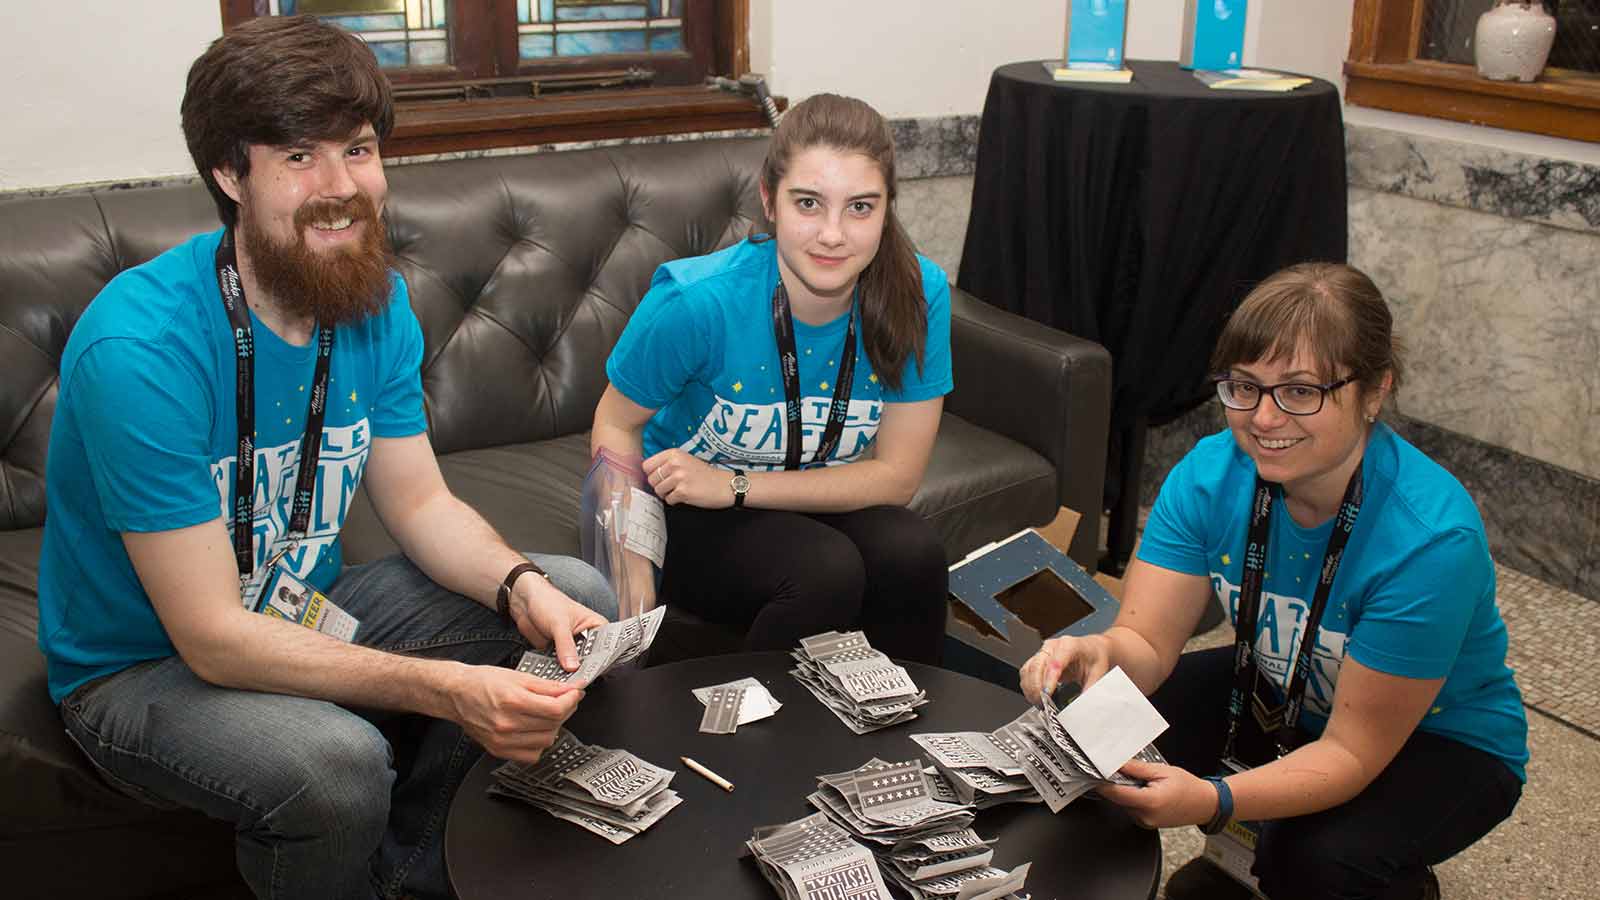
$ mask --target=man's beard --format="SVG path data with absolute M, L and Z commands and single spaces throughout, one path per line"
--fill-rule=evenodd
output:
M 385 309 L 391 292 L 389 251 L 385 226 L 366 194 L 358 192 L 348 201 L 307 202 L 294 213 L 294 241 L 278 244 L 263 229 L 248 222 L 240 230 L 240 243 L 249 260 L 255 284 L 266 292 L 280 310 L 294 316 L 305 316 L 329 326 L 359 321 Z M 362 227 L 360 238 L 354 245 L 315 252 L 307 245 L 305 233 L 312 223 L 339 219 L 347 215 L 352 219 L 351 227 Z

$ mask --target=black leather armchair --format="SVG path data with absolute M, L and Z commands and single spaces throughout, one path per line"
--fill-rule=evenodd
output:
M 660 262 L 714 250 L 744 236 L 759 208 L 756 182 L 764 141 L 737 140 L 647 145 L 391 167 L 388 228 L 427 342 L 422 374 L 432 440 L 449 484 L 520 548 L 576 554 L 578 489 L 589 460 L 587 429 L 605 383 L 603 361 Z M 46 507 L 44 466 L 60 356 L 70 330 L 87 304 L 112 276 L 217 223 L 204 188 L 196 184 L 0 202 L 0 556 L 0 863 L 10 896 L 138 897 L 242 890 L 233 869 L 232 832 L 195 814 L 151 809 L 108 788 L 66 737 L 45 690 L 44 662 L 37 648 L 37 569 Z M 1102 347 L 989 307 L 953 289 L 954 381 L 929 471 L 912 505 L 936 524 L 952 561 L 982 543 L 1052 518 L 1059 504 L 1090 512 L 1099 508 L 1108 418 L 1110 359 Z M 363 497 L 352 509 L 344 534 L 347 560 L 357 563 L 392 551 L 392 544 Z M 1071 553 L 1085 567 L 1094 566 L 1096 529 L 1084 528 Z

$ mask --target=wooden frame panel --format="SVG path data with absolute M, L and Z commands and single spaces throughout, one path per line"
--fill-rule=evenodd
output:
M 748 71 L 748 0 L 688 0 L 682 17 L 685 53 L 665 55 L 627 54 L 523 63 L 518 56 L 515 0 L 457 1 L 453 6 L 452 65 L 389 71 L 395 85 L 416 86 L 520 76 L 559 75 L 646 65 L 658 74 L 654 86 L 529 97 L 458 100 L 406 100 L 397 104 L 395 130 L 382 149 L 386 156 L 396 156 L 543 143 L 766 127 L 766 119 L 752 99 L 701 86 L 707 75 L 718 74 L 736 78 Z M 224 29 L 268 12 L 268 0 L 219 0 Z
M 1343 70 L 1347 76 L 1346 99 L 1351 104 L 1577 140 L 1600 141 L 1600 76 L 1549 68 L 1536 83 L 1495 82 L 1479 77 L 1474 67 L 1417 59 L 1425 0 L 1356 0 L 1349 55 Z

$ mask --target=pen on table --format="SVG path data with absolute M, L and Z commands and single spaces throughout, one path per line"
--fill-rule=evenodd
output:
M 725 790 L 731 792 L 734 788 L 733 784 L 694 760 L 685 756 L 680 756 L 681 761 L 691 769 Z

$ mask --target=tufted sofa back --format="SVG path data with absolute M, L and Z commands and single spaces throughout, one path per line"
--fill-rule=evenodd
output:
M 725 247 L 743 237 L 760 214 L 757 179 L 766 141 L 746 139 L 642 145 L 390 167 L 388 223 L 392 246 L 426 339 L 422 376 L 432 441 L 440 453 L 553 438 L 586 430 L 605 384 L 603 362 L 660 263 Z M 88 303 L 114 275 L 218 224 L 208 195 L 199 183 L 0 202 L 0 378 L 0 530 L 39 527 L 45 516 L 44 462 L 57 389 L 56 374 L 67 336 Z

